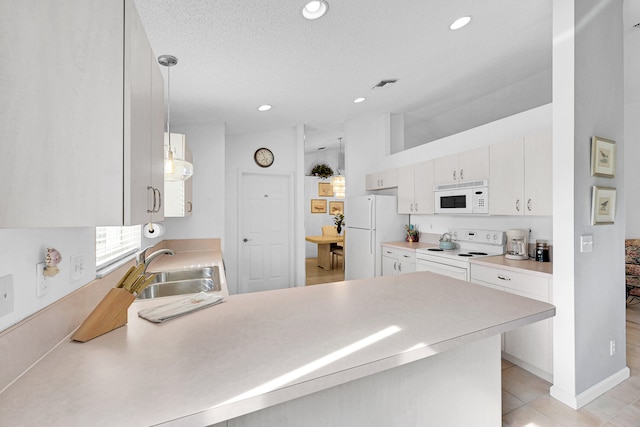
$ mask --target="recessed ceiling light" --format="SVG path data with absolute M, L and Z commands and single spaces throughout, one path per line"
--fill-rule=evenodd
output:
M 268 104 L 265 104 L 258 107 L 258 110 L 262 112 L 270 110 L 272 107 L 272 106 Z
M 452 30 L 457 30 L 462 28 L 468 24 L 471 20 L 471 16 L 467 16 L 459 18 L 452 23 L 449 28 Z
M 308 20 L 313 20 L 318 19 L 325 15 L 328 10 L 328 3 L 324 0 L 315 0 L 307 3 L 302 11 L 303 16 Z
M 365 101 L 366 98 L 362 97 L 358 97 L 360 98 L 357 98 L 352 102 L 356 103 L 360 103 L 364 101 Z

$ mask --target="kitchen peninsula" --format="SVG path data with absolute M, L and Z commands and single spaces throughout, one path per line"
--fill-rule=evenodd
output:
M 133 425 L 222 426 L 276 425 L 283 426 L 366 425 L 457 425 L 496 426 L 501 422 L 500 333 L 554 316 L 556 309 L 552 305 L 426 272 L 229 296 L 224 303 L 157 325 L 136 317 L 138 310 L 168 302 L 169 298 L 136 302 L 130 308 L 128 325 L 86 343 L 63 342 L 0 394 L 0 412 L 6 425 L 93 426 Z

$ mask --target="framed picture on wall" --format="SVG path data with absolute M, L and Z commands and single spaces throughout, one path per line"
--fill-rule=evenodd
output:
M 318 196 L 321 197 L 332 197 L 333 195 L 333 188 L 331 183 L 327 183 L 321 182 L 319 183 L 318 184 Z
M 592 195 L 592 206 L 591 219 L 592 225 L 605 224 L 610 224 L 614 223 L 615 216 L 616 196 L 616 189 L 614 188 L 593 186 Z
M 322 199 L 311 199 L 311 212 L 312 214 L 319 213 L 326 213 L 327 211 L 327 201 Z
M 344 214 L 344 202 L 340 201 L 330 201 L 329 204 L 329 211 L 330 215 Z
M 593 135 L 592 140 L 591 167 L 591 175 L 612 178 L 615 176 L 616 159 L 616 146 L 614 141 L 599 137 Z

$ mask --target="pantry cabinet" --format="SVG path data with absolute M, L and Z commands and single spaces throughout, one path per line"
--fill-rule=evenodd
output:
M 546 319 L 503 334 L 503 356 L 508 360 L 541 377 L 548 381 L 552 381 L 553 373 L 553 328 L 552 319 Z M 471 263 L 470 268 L 471 282 L 507 292 L 545 302 L 552 303 L 552 278 L 521 272 Z
M 192 178 L 186 180 L 168 181 L 164 181 L 165 195 L 165 217 L 184 217 L 191 216 L 193 211 L 192 192 Z M 182 134 L 171 133 L 171 147 L 174 154 L 174 158 L 185 160 L 191 163 L 193 162 L 192 154 L 186 142 L 186 136 Z M 169 148 L 169 135 L 164 133 L 165 146 L 164 147 L 166 152 Z
M 550 130 L 536 134 L 496 144 L 490 146 L 490 189 L 489 193 L 490 201 L 490 214 L 497 215 L 552 215 L 552 140 Z
M 385 171 L 367 174 L 365 178 L 365 186 L 367 191 L 381 190 L 384 189 L 394 188 L 398 186 L 398 180 L 397 169 L 390 169 Z
M 422 162 L 398 168 L 398 214 L 434 214 L 434 160 Z
M 416 271 L 415 250 L 408 250 L 382 245 L 382 276 L 392 276 Z
M 434 179 L 435 185 L 439 185 L 456 183 L 459 184 L 473 181 L 486 180 L 489 176 L 489 147 L 483 147 L 481 148 L 435 159 L 434 168 Z
M 11 184 L 0 187 L 0 200 L 11 201 L 0 205 L 0 227 L 70 227 L 104 225 L 131 225 L 162 218 L 162 149 L 164 82 L 132 0 L 118 2 L 61 0 L 34 5 L 29 1 L 0 3 L 0 38 L 12 47 L 4 53 L 2 77 L 4 113 L 0 115 L 0 139 L 11 143 L 0 144 L 0 156 L 9 160 L 0 171 L 0 181 Z

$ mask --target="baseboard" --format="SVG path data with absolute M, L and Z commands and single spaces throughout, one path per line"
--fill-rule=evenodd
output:
M 550 383 L 553 383 L 553 374 L 545 371 L 530 364 L 510 354 L 503 351 L 502 354 L 502 358 L 512 363 L 541 378 Z
M 576 410 L 584 406 L 613 388 L 625 380 L 630 377 L 630 371 L 628 367 L 624 367 L 623 369 L 608 377 L 581 393 L 574 395 L 565 391 L 554 385 L 550 388 L 550 393 L 553 398 Z

